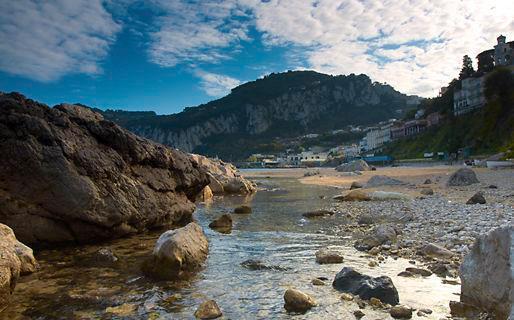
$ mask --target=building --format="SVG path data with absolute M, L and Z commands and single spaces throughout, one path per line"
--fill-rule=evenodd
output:
M 299 154 L 291 155 L 287 155 L 287 163 L 296 166 L 318 166 L 326 162 L 328 155 L 327 153 L 323 152 L 304 151 Z
M 500 35 L 497 39 L 497 45 L 494 46 L 494 60 L 495 66 L 503 66 L 514 65 L 514 41 L 506 43 L 506 36 Z
M 398 123 L 391 128 L 391 139 L 395 140 L 415 135 L 425 131 L 428 125 L 428 121 L 424 119 L 419 120 L 411 120 L 404 123 Z
M 379 127 L 375 127 L 371 128 L 366 135 L 367 147 L 368 148 L 364 150 L 372 150 L 378 148 L 391 141 L 391 130 L 392 124 L 388 123 Z
M 477 73 L 473 76 L 461 80 L 461 89 L 454 92 L 454 113 L 456 116 L 464 114 L 484 106 L 486 102 L 484 95 L 484 86 L 485 78 L 488 72 L 492 71 L 495 66 L 514 66 L 514 41 L 506 42 L 506 36 L 500 35 L 497 39 L 497 44 L 491 49 L 484 51 L 477 55 L 478 65 Z
M 434 112 L 427 115 L 426 119 L 427 123 L 427 127 L 435 126 L 439 124 L 442 118 L 441 114 L 438 112 Z
M 480 77 L 471 77 L 461 80 L 461 89 L 454 92 L 454 113 L 456 116 L 464 114 L 476 109 L 480 108 L 484 106 L 486 101 L 483 93 L 484 89 L 485 75 Z

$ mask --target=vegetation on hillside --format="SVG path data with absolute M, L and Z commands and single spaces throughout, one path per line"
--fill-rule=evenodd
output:
M 505 68 L 497 68 L 487 76 L 484 93 L 488 103 L 482 108 L 468 114 L 457 117 L 453 116 L 452 110 L 453 106 L 453 91 L 458 85 L 458 81 L 452 81 L 446 94 L 440 97 L 425 100 L 423 104 L 430 112 L 439 111 L 446 115 L 445 121 L 439 126 L 433 127 L 425 132 L 414 137 L 397 141 L 387 145 L 384 152 L 398 158 L 417 158 L 422 157 L 424 152 L 442 152 L 455 153 L 462 148 L 471 148 L 472 154 L 488 154 L 511 150 L 508 156 L 513 157 L 514 143 L 514 75 L 511 69 Z

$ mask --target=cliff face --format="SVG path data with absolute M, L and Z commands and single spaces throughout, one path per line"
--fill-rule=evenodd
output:
M 87 242 L 118 237 L 152 228 L 179 224 L 191 221 L 195 198 L 210 181 L 206 172 L 198 168 L 198 163 L 189 155 L 139 137 L 131 133 L 87 108 L 74 105 L 61 105 L 51 108 L 28 99 L 18 94 L 0 94 L 0 191 L 0 222 L 11 227 L 20 241 L 29 244 L 40 244 L 64 242 Z
M 355 75 L 334 77 L 313 72 L 290 72 L 268 76 L 263 79 L 248 83 L 236 88 L 226 97 L 195 108 L 188 108 L 183 112 L 169 116 L 159 116 L 151 115 L 130 119 L 130 112 L 119 112 L 106 111 L 103 115 L 142 136 L 190 152 L 194 151 L 210 155 L 226 156 L 231 153 L 244 156 L 239 150 L 231 149 L 230 144 L 239 149 L 239 145 L 246 145 L 248 152 L 259 138 L 284 137 L 324 131 L 341 128 L 349 124 L 366 124 L 376 122 L 397 116 L 396 110 L 405 110 L 413 98 L 400 93 L 386 85 L 374 83 L 365 75 Z M 223 139 L 224 145 L 218 143 Z

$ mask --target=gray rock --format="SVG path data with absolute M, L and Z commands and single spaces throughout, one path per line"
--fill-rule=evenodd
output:
M 401 305 L 396 305 L 398 306 L 393 306 L 390 310 L 390 314 L 393 318 L 398 319 L 411 319 L 412 317 L 412 309 L 408 307 Z
M 424 277 L 428 277 L 432 275 L 432 272 L 429 270 L 424 269 L 420 268 L 409 267 L 405 269 L 407 270 L 406 271 L 411 273 L 414 274 L 420 275 Z
M 486 202 L 486 200 L 484 196 L 483 192 L 480 191 L 476 193 L 465 203 L 468 204 L 485 204 Z
M 445 248 L 432 243 L 427 243 L 429 244 L 426 244 L 420 248 L 419 253 L 424 256 L 436 258 L 443 258 L 447 259 L 452 257 L 455 254 L 453 252 Z
M 193 272 L 200 268 L 207 257 L 208 251 L 208 241 L 201 227 L 196 222 L 190 222 L 187 226 L 177 229 L 167 231 L 161 235 L 157 241 L 151 257 L 143 265 L 143 271 L 148 275 L 160 279 L 174 279 L 188 273 Z
M 399 180 L 383 175 L 377 175 L 372 177 L 371 177 L 366 184 L 366 188 L 371 188 L 383 186 L 390 186 L 405 185 L 405 183 Z
M 380 225 L 373 229 L 370 235 L 360 240 L 356 241 L 355 245 L 354 245 L 357 250 L 362 251 L 367 251 L 375 247 L 379 246 L 383 244 L 392 243 L 396 242 L 397 236 L 397 232 L 395 228 L 391 226 L 387 225 Z
M 472 305 L 493 315 L 495 319 L 506 319 L 514 316 L 514 278 L 513 268 L 514 254 L 514 225 L 497 228 L 484 235 L 478 237 L 471 250 L 465 257 L 460 268 L 461 288 L 461 302 L 470 305 Z
M 317 211 L 312 211 L 304 213 L 302 215 L 307 218 L 316 218 L 320 217 L 331 216 L 335 214 L 335 212 L 330 210 L 315 210 Z
M 249 259 L 244 261 L 241 263 L 241 266 L 247 269 L 255 271 L 260 270 L 269 270 L 284 271 L 289 270 L 289 268 L 273 265 L 267 265 L 263 262 L 261 260 L 253 259 Z
M 372 298 L 378 298 L 381 302 L 396 305 L 399 303 L 399 297 L 398 292 L 390 278 L 386 276 L 376 277 L 374 278 L 360 273 L 349 267 L 344 267 L 336 276 L 332 284 L 335 289 L 341 292 L 350 293 L 354 295 L 358 295 L 361 299 L 368 300 Z
M 449 179 L 447 183 L 448 186 L 465 186 L 477 183 L 479 183 L 479 181 L 476 176 L 475 172 L 471 169 L 467 168 L 461 168 L 452 174 Z
M 356 160 L 348 163 L 345 163 L 338 166 L 335 170 L 339 172 L 346 172 L 365 171 L 370 171 L 371 169 L 367 163 L 363 160 Z
M 375 223 L 375 218 L 373 215 L 369 214 L 364 214 L 360 216 L 359 216 L 358 220 L 358 224 L 361 225 L 370 225 Z
M 361 182 L 356 181 L 352 182 L 352 183 L 350 187 L 350 190 L 359 189 L 364 187 L 364 186 Z
M 434 195 L 434 192 L 432 188 L 422 188 L 420 192 L 423 195 Z
M 316 306 L 316 302 L 313 298 L 306 294 L 296 289 L 287 289 L 284 295 L 284 302 L 285 300 L 284 308 L 289 312 L 304 313 L 313 307 Z

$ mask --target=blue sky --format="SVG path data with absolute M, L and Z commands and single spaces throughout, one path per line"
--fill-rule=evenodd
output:
M 473 1 L 403 0 L 393 1 L 321 0 L 317 1 L 299 0 L 280 1 L 240 0 L 156 0 L 148 1 L 128 0 L 110 1 L 90 0 L 0 1 L 0 91 L 17 91 L 50 105 L 62 102 L 78 102 L 97 107 L 132 110 L 153 110 L 162 114 L 178 112 L 185 107 L 203 103 L 224 95 L 240 83 L 258 78 L 265 74 L 293 69 L 310 69 L 332 74 L 367 73 L 373 80 L 389 83 L 402 92 L 427 96 L 435 95 L 439 89 L 457 75 L 462 55 L 474 55 L 493 46 L 498 35 L 502 32 L 510 41 L 514 35 L 514 6 L 511 1 Z

